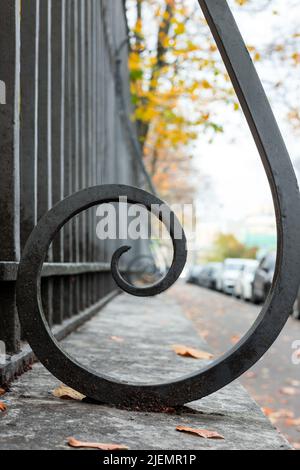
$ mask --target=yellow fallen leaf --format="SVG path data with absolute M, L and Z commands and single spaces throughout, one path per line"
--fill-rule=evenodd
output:
M 72 437 L 68 438 L 68 444 L 70 447 L 77 448 L 83 448 L 96 449 L 106 451 L 114 451 L 125 450 L 129 450 L 129 448 L 125 446 L 116 444 L 109 444 L 86 442 L 82 442 Z
M 0 402 L 0 412 L 5 412 L 7 410 L 7 406 L 2 402 Z
M 55 389 L 52 393 L 54 397 L 67 400 L 71 400 L 82 401 L 85 397 L 84 395 L 78 392 L 67 386 L 62 384 L 61 386 Z
M 176 354 L 180 356 L 203 360 L 208 360 L 213 358 L 214 356 L 210 353 L 193 348 L 188 347 L 183 345 L 173 345 L 173 349 Z
M 202 438 L 207 439 L 217 439 L 222 440 L 226 439 L 223 436 L 216 432 L 203 429 L 195 429 L 190 427 L 184 426 L 177 426 L 176 429 L 177 431 L 196 435 Z

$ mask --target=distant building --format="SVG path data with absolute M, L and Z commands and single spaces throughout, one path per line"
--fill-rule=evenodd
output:
M 275 250 L 277 245 L 277 240 L 276 221 L 274 213 L 267 210 L 261 213 L 252 215 L 247 217 L 242 223 L 239 235 L 239 239 L 249 247 L 257 247 L 261 250 L 266 251 Z

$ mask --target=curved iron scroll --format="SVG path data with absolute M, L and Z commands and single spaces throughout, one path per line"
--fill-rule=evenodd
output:
M 298 187 L 289 156 L 260 81 L 228 5 L 225 0 L 198 0 L 201 6 L 225 63 L 256 143 L 269 180 L 276 211 L 278 236 L 278 250 L 276 270 L 272 289 L 259 317 L 244 338 L 229 352 L 197 373 L 183 377 L 175 381 L 150 385 L 136 385 L 97 374 L 81 366 L 61 350 L 48 328 L 43 314 L 40 295 L 40 273 L 47 250 L 55 234 L 64 223 L 82 210 L 104 201 L 117 200 L 119 196 L 126 195 L 129 201 L 141 203 L 148 207 L 149 201 L 155 197 L 137 189 L 121 186 L 110 186 L 91 188 L 72 196 L 55 207 L 41 220 L 28 241 L 19 269 L 17 288 L 17 302 L 22 326 L 30 344 L 40 360 L 56 377 L 82 393 L 98 401 L 117 405 L 134 406 L 146 405 L 153 406 L 180 405 L 201 398 L 218 390 L 233 381 L 255 364 L 271 346 L 284 326 L 290 314 L 300 281 L 300 204 Z M 184 265 L 186 256 L 185 240 L 174 241 L 174 258 L 172 266 L 166 277 L 156 285 L 141 289 L 135 288 L 122 278 L 118 268 L 118 259 L 127 248 L 121 248 L 114 256 L 112 263 L 113 274 L 120 287 L 134 295 L 154 295 L 167 289 L 178 277 Z

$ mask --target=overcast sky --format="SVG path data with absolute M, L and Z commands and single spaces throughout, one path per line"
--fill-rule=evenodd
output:
M 216 136 L 212 144 L 206 143 L 202 136 L 199 136 L 199 142 L 197 147 L 194 151 L 195 161 L 202 175 L 204 173 L 211 184 L 211 190 L 204 199 L 205 203 L 201 204 L 202 197 L 200 188 L 199 199 L 203 216 L 208 219 L 214 218 L 223 227 L 224 221 L 244 219 L 248 215 L 261 212 L 272 207 L 270 192 L 263 168 L 245 120 L 240 114 L 220 105 L 219 110 L 223 120 L 225 130 L 224 134 Z M 271 7 L 257 14 L 240 9 L 235 9 L 235 17 L 247 44 L 258 46 L 269 43 L 273 38 L 279 35 L 285 36 L 287 32 L 299 25 L 300 31 L 300 4 L 294 0 L 276 0 Z M 293 161 L 300 159 L 299 138 L 291 129 L 286 120 L 286 112 L 273 95 L 271 96 L 273 108 Z M 278 77 L 278 80 L 284 77 L 286 70 L 279 69 L 273 64 L 266 64 L 263 60 L 257 67 L 263 83 L 265 84 L 268 92 L 268 81 Z M 299 90 L 300 88 L 300 79 L 298 69 L 294 68 L 291 80 L 299 80 Z M 258 0 L 253 4 L 265 3 L 265 0 Z M 275 9 L 279 14 L 273 15 Z M 229 4 L 234 5 L 234 0 Z M 294 98 L 299 99 L 299 95 Z

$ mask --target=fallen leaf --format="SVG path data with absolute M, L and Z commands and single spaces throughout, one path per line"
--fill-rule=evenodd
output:
M 7 410 L 7 406 L 2 402 L 0 402 L 0 412 L 5 412 Z
M 70 447 L 77 448 L 96 449 L 106 451 L 114 451 L 125 450 L 129 450 L 129 448 L 125 446 L 122 445 L 112 444 L 94 443 L 90 442 L 83 442 L 79 441 L 72 437 L 71 437 L 69 438 L 68 439 L 68 444 Z
M 2 388 L 0 388 L 0 396 L 2 396 L 6 394 L 6 390 Z
M 272 414 L 279 419 L 290 418 L 294 418 L 294 413 L 291 411 L 287 409 L 282 409 Z
M 294 417 L 294 413 L 291 411 L 287 409 L 283 409 L 276 411 L 270 408 L 263 408 L 263 411 L 265 415 L 269 418 L 272 423 L 273 424 L 277 424 L 278 421 L 282 419 L 293 419 Z
M 280 389 L 280 393 L 286 395 L 290 396 L 294 396 L 298 394 L 300 392 L 293 387 L 282 387 L 284 388 Z
M 287 383 L 293 387 L 300 387 L 300 381 L 292 379 L 288 380 Z
M 255 372 L 251 371 L 250 371 L 245 374 L 245 378 L 249 379 L 253 379 L 257 378 L 257 374 Z
M 212 359 L 214 356 L 210 353 L 193 348 L 188 347 L 181 345 L 173 345 L 173 349 L 176 354 L 183 357 L 187 357 L 196 359 L 207 360 Z
M 235 345 L 240 341 L 241 337 L 242 336 L 237 335 L 233 335 L 231 338 L 231 341 L 232 345 Z
M 300 427 L 300 418 L 295 419 L 291 418 L 290 418 L 286 420 L 285 423 L 286 426 L 291 426 Z
M 269 417 L 274 414 L 274 410 L 270 408 L 266 407 L 262 408 L 262 410 L 265 416 L 268 417 Z
M 123 338 L 116 336 L 112 336 L 109 338 L 113 341 L 120 343 L 124 342 L 124 338 Z
M 66 400 L 71 400 L 82 401 L 85 397 L 85 396 L 78 392 L 67 386 L 62 384 L 61 386 L 57 388 L 52 392 L 54 397 Z
M 178 432 L 182 432 L 196 435 L 202 438 L 207 439 L 218 439 L 222 440 L 226 439 L 223 436 L 216 432 L 203 429 L 195 429 L 190 427 L 182 426 L 177 426 L 176 429 Z

